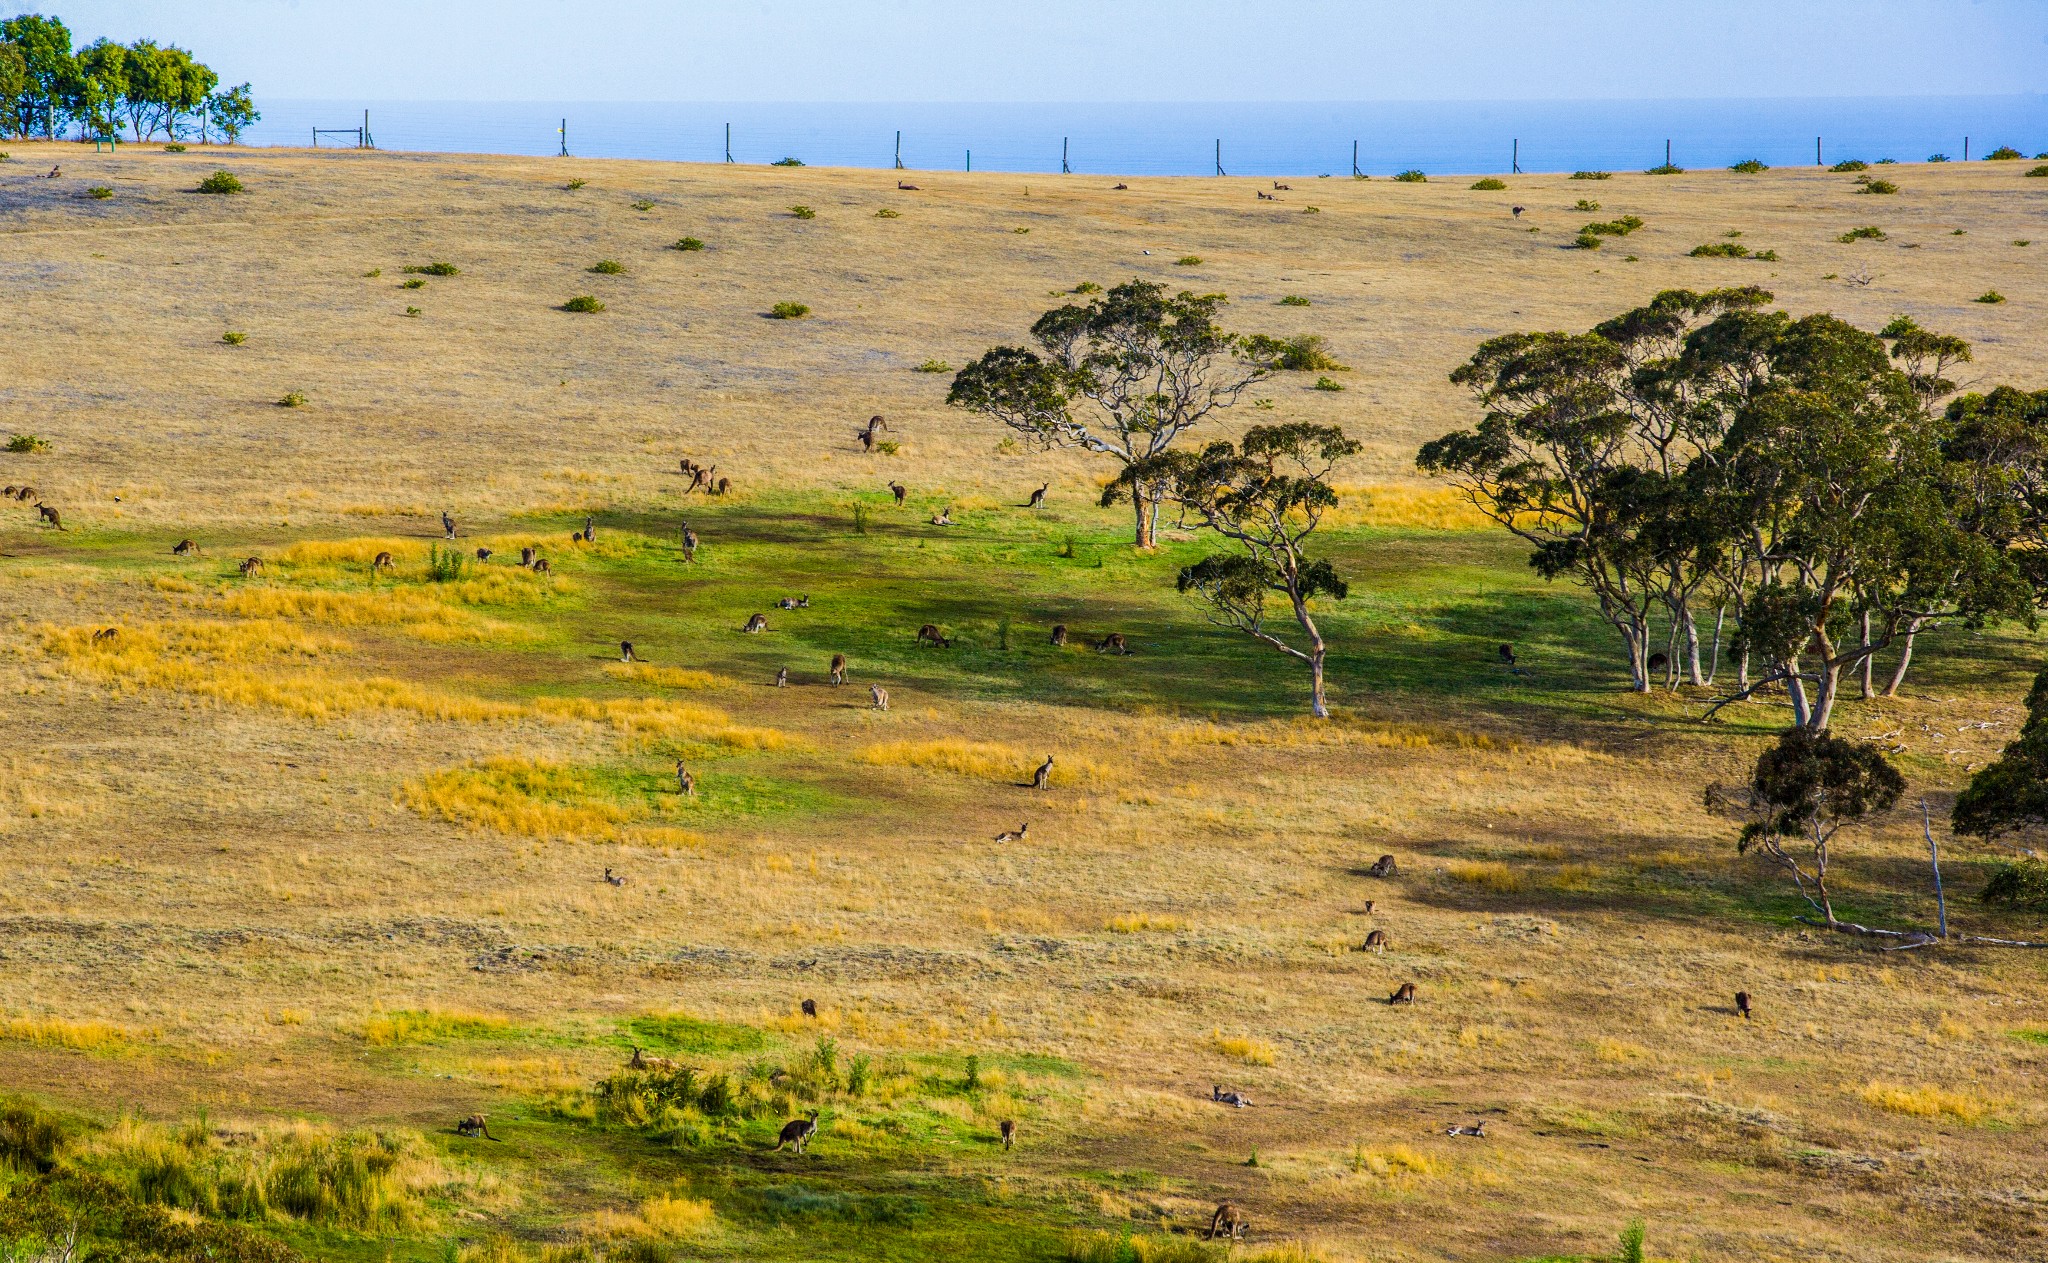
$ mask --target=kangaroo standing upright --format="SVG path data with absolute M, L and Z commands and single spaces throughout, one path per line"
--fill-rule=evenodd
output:
M 1044 763 L 1037 768 L 1033 776 L 1032 787 L 1038 790 L 1045 790 L 1049 788 L 1049 776 L 1054 764 L 1054 757 L 1049 753 Z

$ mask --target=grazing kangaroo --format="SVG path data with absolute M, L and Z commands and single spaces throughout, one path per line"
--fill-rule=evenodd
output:
M 1390 854 L 1382 856 L 1371 865 L 1367 871 L 1370 876 L 1377 878 L 1386 878 L 1394 876 L 1396 872 L 1396 862 L 1394 857 Z
M 1668 664 L 1668 658 L 1664 653 L 1658 652 L 1650 655 L 1646 663 L 1646 673 L 1656 673 L 1665 671 Z
M 1023 507 L 1034 509 L 1042 507 L 1047 492 L 1049 488 L 1049 482 L 1029 494 L 1027 502 Z
M 816 1000 L 807 998 L 801 1001 L 801 1011 L 806 1018 L 815 1020 L 818 1015 Z
M 547 558 L 538 558 L 533 563 L 532 568 L 535 573 L 542 574 L 551 574 L 551 564 Z
M 394 558 L 392 553 L 388 551 L 381 551 L 373 557 L 372 566 L 373 570 L 388 569 L 394 566 Z
M 1378 954 L 1382 954 L 1389 944 L 1389 938 L 1383 930 L 1374 929 L 1367 936 L 1362 950 L 1368 950 Z
M 1388 999 L 1388 1005 L 1404 1003 L 1412 1004 L 1415 1000 L 1416 990 L 1415 983 L 1403 983 Z
M 612 869 L 607 866 L 604 870 L 604 880 L 607 884 L 617 887 L 623 887 L 626 883 L 626 878 L 622 875 L 615 875 Z
M 1245 1108 L 1250 1106 L 1251 1102 L 1249 1097 L 1237 1091 L 1224 1092 L 1219 1085 L 1212 1085 L 1212 1101 L 1232 1106 L 1238 1108 Z
M 816 1133 L 819 1110 L 813 1109 L 806 1112 L 806 1117 L 789 1121 L 782 1127 L 775 1150 L 779 1151 L 785 1147 L 793 1147 L 795 1153 L 802 1154 L 810 1140 Z
M 743 632 L 750 634 L 758 634 L 766 631 L 768 627 L 766 616 L 762 613 L 755 613 L 747 621 L 743 628 Z
M 263 565 L 262 558 L 252 556 L 240 562 L 238 568 L 241 574 L 245 577 L 261 572 Z
M 1049 753 L 1045 762 L 1036 769 L 1033 776 L 1032 787 L 1039 790 L 1045 790 L 1049 788 L 1049 776 L 1054 764 L 1054 757 Z
M 1750 995 L 1745 991 L 1737 991 L 1735 995 L 1735 1003 L 1737 1011 L 1746 1020 L 1752 1020 L 1752 1008 Z
M 57 509 L 39 502 L 36 506 L 41 519 L 57 529 L 63 530 L 61 519 Z
M 186 556 L 195 555 L 198 551 L 198 546 L 195 541 L 188 538 L 180 541 L 171 551 L 177 556 Z
M 1516 666 L 1518 658 L 1511 644 L 1501 644 L 1498 648 L 1498 655 L 1503 664 L 1511 667 Z
M 1028 821 L 1020 824 L 1016 830 L 1004 830 L 994 837 L 994 841 L 998 843 L 1019 842 L 1024 841 L 1028 832 Z
M 835 653 L 830 662 L 829 671 L 830 685 L 838 686 L 843 684 L 847 667 L 847 657 L 842 653 Z
M 775 686 L 779 688 L 787 686 L 789 673 L 787 667 L 784 666 L 779 669 L 775 678 Z
M 679 458 L 679 473 L 686 475 L 690 474 L 698 467 L 688 457 Z
M 38 493 L 32 486 L 23 485 L 14 492 L 14 498 L 19 502 L 25 502 L 35 499 Z
M 942 636 L 936 625 L 927 623 L 921 626 L 915 637 L 915 643 L 928 643 L 943 648 L 950 648 L 951 640 Z
M 1114 632 L 1109 634 L 1094 647 L 1098 653 L 1110 652 L 1123 656 L 1129 656 L 1131 652 L 1128 647 L 1123 634 Z
M 1007 1151 L 1013 1147 L 1016 1131 L 1016 1124 L 1014 1120 L 1005 1118 L 1000 1122 L 999 1127 L 1003 1148 Z
M 480 547 L 475 550 L 476 560 L 481 563 L 487 562 L 492 555 L 492 550 L 486 547 Z
M 1068 627 L 1064 624 L 1056 624 L 1051 631 L 1050 644 L 1056 647 L 1064 647 L 1068 642 Z
M 698 535 L 685 523 L 682 536 L 685 562 L 694 563 L 695 557 L 699 542 Z
M 1246 1228 L 1246 1221 L 1241 1211 L 1231 1203 L 1225 1202 L 1217 1206 L 1206 1234 L 1206 1239 L 1213 1240 L 1222 1232 L 1227 1234 L 1228 1238 L 1234 1242 L 1240 1240 Z
M 638 660 L 635 653 L 633 642 L 629 641 L 620 641 L 621 663 L 632 663 Z
M 486 1116 L 480 1113 L 473 1113 L 460 1121 L 456 1126 L 457 1135 L 473 1138 L 480 1136 L 496 1142 L 500 1139 L 490 1134 L 487 1127 Z
M 691 484 L 686 488 L 684 494 L 690 494 L 704 487 L 710 475 L 710 471 L 701 466 L 692 465 L 689 470 L 692 478 Z
M 119 630 L 115 627 L 108 627 L 96 631 L 92 634 L 91 642 L 96 645 L 110 642 L 118 638 Z
M 687 769 L 684 763 L 679 760 L 676 766 L 676 776 L 680 794 L 686 797 L 695 797 L 695 778 Z
M 874 709 L 886 712 L 889 708 L 889 695 L 887 690 L 878 684 L 872 684 L 871 693 Z
M 711 489 L 711 494 L 722 496 L 728 494 L 731 488 L 731 480 L 727 477 L 719 477 Z
M 907 487 L 899 483 L 891 482 L 889 488 L 894 498 L 894 503 L 899 507 L 904 504 L 907 494 Z

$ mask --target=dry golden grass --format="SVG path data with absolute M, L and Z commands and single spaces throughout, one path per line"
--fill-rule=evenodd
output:
M 719 677 L 708 671 L 654 665 L 642 662 L 608 664 L 605 669 L 607 674 L 624 682 L 640 685 L 675 689 L 704 690 L 722 686 Z
M 364 1042 L 373 1045 L 395 1045 L 433 1042 L 441 1039 L 485 1036 L 505 1033 L 511 1029 L 511 1020 L 499 1015 L 465 1010 L 403 1010 L 373 1014 L 365 1021 L 362 1032 Z
M 1187 923 L 1184 919 L 1170 915 L 1151 913 L 1126 913 L 1111 917 L 1106 926 L 1108 930 L 1121 934 L 1131 934 L 1149 932 L 1176 932 L 1186 928 Z
M 1500 861 L 1475 861 L 1454 859 L 1446 862 L 1445 871 L 1454 881 L 1480 887 L 1498 894 L 1513 894 L 1521 892 L 1525 885 L 1522 875 Z
M 1249 1037 L 1225 1035 L 1218 1029 L 1212 1029 L 1208 1040 L 1212 1048 L 1223 1055 L 1248 1065 L 1263 1066 L 1273 1066 L 1277 1058 L 1277 1052 L 1270 1042 Z
M 1992 1111 L 1989 1103 L 1969 1093 L 1950 1090 L 1931 1084 L 1911 1086 L 1873 1080 L 1863 1086 L 1861 1097 L 1867 1103 L 1889 1112 L 1927 1118 L 1950 1117 L 1965 1123 L 1976 1123 L 1984 1120 Z
M 902 740 L 874 744 L 861 751 L 858 758 L 869 764 L 942 771 L 959 776 L 997 783 L 1028 783 L 1043 755 L 1035 757 L 1010 744 L 954 738 Z M 1050 784 L 1065 787 L 1109 784 L 1110 774 L 1102 764 L 1084 757 L 1072 757 L 1056 762 L 1049 777 Z
M 139 1042 L 155 1038 L 155 1031 L 138 1031 L 105 1022 L 90 1020 L 74 1020 L 61 1017 L 21 1017 L 0 1017 L 0 1040 L 44 1046 L 94 1052 L 122 1052 Z

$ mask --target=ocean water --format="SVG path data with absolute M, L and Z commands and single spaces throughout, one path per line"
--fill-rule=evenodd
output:
M 588 103 L 266 100 L 249 144 L 305 145 L 315 127 L 356 127 L 367 108 L 372 137 L 379 149 L 548 155 L 561 151 L 563 119 L 571 155 L 722 163 L 728 153 L 740 163 L 766 163 L 792 156 L 809 165 L 891 168 L 901 132 L 901 161 L 908 169 L 1059 172 L 1064 159 L 1074 172 L 1103 175 L 1208 175 L 1220 164 L 1227 174 L 1265 176 L 1349 175 L 1357 169 L 1378 177 L 1413 168 L 1430 173 L 1505 173 L 1517 159 L 1523 171 L 1640 170 L 1671 159 L 1683 167 L 1715 167 L 1754 157 L 1777 167 L 1813 164 L 1817 136 L 1825 159 L 1921 161 L 1936 153 L 1975 160 L 2001 145 L 2048 153 L 2048 95 L 1994 97 L 1496 102 L 932 104 Z M 353 143 L 352 138 L 322 137 L 322 144 Z

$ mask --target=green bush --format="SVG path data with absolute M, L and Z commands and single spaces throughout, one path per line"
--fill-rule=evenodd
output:
M 1831 173 L 1851 173 L 1860 172 L 1868 169 L 1869 164 L 1861 160 L 1853 159 L 1848 159 L 1836 163 L 1828 168 Z
M 364 278 L 369 279 L 379 278 L 382 275 L 381 268 L 372 268 L 362 274 Z
M 801 319 L 810 313 L 808 306 L 800 302 L 785 301 L 775 303 L 768 313 L 771 318 L 782 320 Z
M 581 189 L 587 186 L 588 180 L 581 178 L 573 178 L 564 185 L 566 190 L 572 191 Z
M 1864 239 L 1881 241 L 1888 239 L 1887 235 L 1880 227 L 1867 225 L 1852 229 L 1840 235 L 1837 240 L 1845 244 Z
M 562 305 L 561 310 L 573 313 L 596 313 L 606 310 L 606 305 L 593 295 L 579 295 L 571 298 Z
M 422 314 L 422 309 L 415 306 L 408 305 L 404 310 L 403 315 L 406 317 L 416 318 Z
M 672 248 L 676 250 L 686 252 L 701 251 L 706 248 L 703 241 L 694 237 L 687 236 L 678 240 Z
M 1718 243 L 1705 244 L 1694 247 L 1689 253 L 1689 257 L 1712 257 L 1743 258 L 1749 255 L 1749 248 L 1737 242 L 1726 241 Z
M 113 190 L 106 186 L 92 186 L 87 189 L 88 196 L 96 200 L 104 200 L 113 197 Z
M 1475 191 L 1502 191 L 1508 187 L 1504 181 L 1493 177 L 1479 179 L 1469 187 Z
M 225 170 L 218 170 L 202 180 L 197 187 L 198 192 L 204 194 L 225 195 L 243 193 L 243 186 L 235 175 Z
M 2031 243 L 2031 239 L 2014 239 L 2012 243 L 2015 247 L 2028 247 Z
M 794 157 L 786 157 L 769 165 L 779 167 L 804 167 L 805 163 Z
M 790 214 L 795 218 L 802 220 L 814 219 L 816 214 L 813 208 L 806 205 L 793 205 L 788 208 Z
M 415 277 L 401 282 L 401 288 L 412 290 L 417 290 L 425 287 L 427 283 L 424 279 Z
M 163 152 L 172 153 L 179 153 L 186 152 L 187 147 L 180 143 L 172 142 L 163 146 Z
M 1175 266 L 1197 266 L 1201 265 L 1203 261 L 1201 257 L 1196 255 L 1186 255 L 1175 260 Z
M 1077 295 L 1087 295 L 1101 292 L 1101 285 L 1091 281 L 1085 281 L 1076 285 L 1070 292 Z
M 605 259 L 597 262 L 587 269 L 591 273 L 606 275 L 616 275 L 624 273 L 625 269 L 617 260 Z
M 225 345 L 236 346 L 242 345 L 248 340 L 245 332 L 233 330 L 228 330 L 223 333 L 221 340 Z
M 2030 910 L 2048 910 L 2048 862 L 2031 858 L 2022 858 L 1996 863 L 1980 897 L 1983 902 Z
M 2048 163 L 2034 167 L 2026 172 L 2026 176 L 2035 178 L 2048 177 Z
M 1646 170 L 1646 174 L 1657 175 L 1672 175 L 1684 173 L 1685 169 L 1672 163 L 1668 162 Z
M 1596 250 L 1601 246 L 1601 236 L 1589 230 L 1581 230 L 1574 239 L 1574 246 L 1579 249 Z
M 1972 301 L 1983 304 L 2000 304 L 2005 302 L 2006 298 L 1995 290 L 1989 290 Z
M 1283 305 L 1297 307 L 1307 307 L 1312 305 L 1310 300 L 1297 295 L 1287 295 L 1278 300 L 1278 305 Z
M 450 263 L 437 261 L 424 265 L 407 266 L 402 269 L 406 274 L 419 274 L 445 277 L 458 275 L 461 271 L 457 266 Z
M 5 450 L 10 453 L 24 454 L 48 451 L 51 443 L 37 435 L 16 433 L 11 436 L 6 445 Z
M 655 204 L 651 200 L 642 199 L 631 202 L 631 207 L 637 211 L 644 212 L 653 210 Z
M 1774 249 L 1768 249 L 1757 253 L 1751 257 L 1761 261 L 1774 262 L 1779 260 L 1778 252 Z
M 2018 160 L 2024 158 L 2024 154 L 2019 150 L 2010 146 L 2001 146 L 1986 155 L 1986 160 L 1993 161 Z
M 1645 1255 L 1646 1226 L 1643 1220 L 1637 1219 L 1629 1222 L 1619 1234 L 1619 1252 L 1617 1256 L 1617 1263 L 1644 1263 Z
M 1754 174 L 1766 171 L 1770 168 L 1759 159 L 1751 158 L 1732 164 L 1730 170 L 1737 173 Z
M 467 555 L 456 549 L 443 550 L 437 545 L 432 545 L 426 574 L 429 580 L 436 583 L 458 582 L 464 578 L 468 563 Z
M 1598 212 L 1601 208 L 1601 202 L 1587 199 L 1579 199 L 1575 204 L 1574 209 L 1580 212 L 1591 213 Z
M 286 408 L 296 408 L 304 406 L 308 400 L 302 392 L 293 391 L 288 393 L 278 400 L 278 406 Z
M 901 212 L 885 207 L 877 210 L 876 215 L 877 218 L 893 219 L 901 217 Z
M 1611 173 L 1604 171 L 1595 171 L 1581 170 L 1573 173 L 1570 178 L 1576 180 L 1606 180 L 1612 178 Z
M 943 373 L 952 371 L 952 366 L 946 361 L 938 359 L 928 359 L 916 366 L 915 371 L 922 373 Z
M 1340 392 L 1345 389 L 1344 385 L 1326 376 L 1319 376 L 1313 387 L 1317 391 Z
M 1018 226 L 1012 229 L 1013 234 L 1020 235 L 1028 235 L 1031 231 L 1030 227 Z
M 1259 336 L 1252 339 L 1252 351 L 1271 357 L 1276 367 L 1285 371 L 1344 371 L 1345 367 L 1328 354 L 1326 341 L 1321 334 L 1299 334 L 1283 339 L 1275 339 Z
M 1885 195 L 1894 194 L 1898 191 L 1898 187 L 1895 183 L 1881 178 L 1875 179 L 1860 177 L 1858 182 L 1860 186 L 1856 191 L 1861 194 L 1876 195 Z
M 1930 163 L 1945 163 L 1950 161 L 1950 158 L 1944 154 L 1937 153 L 1929 156 L 1927 160 Z
M 1589 223 L 1583 226 L 1575 240 L 1577 248 L 1590 249 L 1598 248 L 1599 238 L 1609 236 L 1620 237 L 1628 235 L 1644 226 L 1644 221 L 1634 215 L 1626 215 L 1611 221 Z
M 1416 183 L 1427 182 L 1427 176 L 1419 169 L 1409 169 L 1396 174 L 1393 178 L 1400 182 L 1412 182 Z

